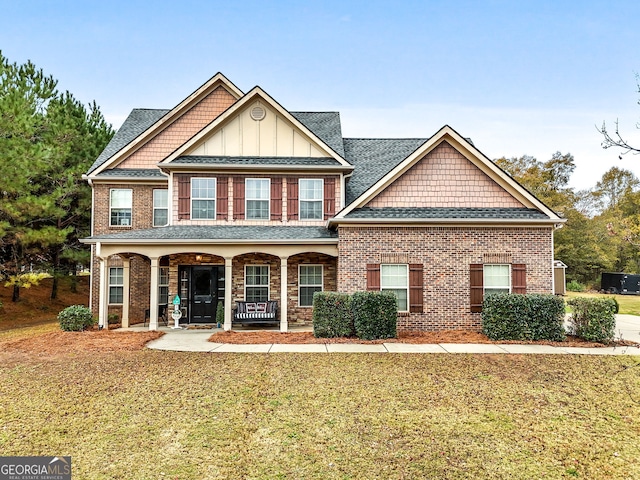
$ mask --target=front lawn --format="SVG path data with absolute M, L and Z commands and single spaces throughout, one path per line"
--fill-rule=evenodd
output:
M 4 455 L 72 455 L 74 479 L 233 479 L 510 478 L 640 478 L 640 404 L 640 372 L 636 369 L 622 370 L 621 365 L 634 363 L 632 358 L 582 356 L 407 354 L 211 354 L 147 351 L 77 353 L 51 357 L 16 357 L 0 352 L 0 452 Z
M 640 315 L 640 295 L 617 295 L 596 293 L 578 292 L 567 292 L 567 300 L 574 297 L 604 298 L 615 298 L 618 302 L 620 308 L 619 313 L 623 314 Z

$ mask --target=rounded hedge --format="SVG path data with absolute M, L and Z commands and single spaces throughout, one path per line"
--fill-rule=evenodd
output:
M 81 305 L 74 305 L 66 308 L 59 313 L 57 317 L 61 328 L 64 331 L 81 331 L 95 324 L 96 320 L 88 307 Z

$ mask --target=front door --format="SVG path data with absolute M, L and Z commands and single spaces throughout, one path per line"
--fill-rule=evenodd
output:
M 217 303 L 217 282 L 216 267 L 208 266 L 192 266 L 191 297 L 191 316 L 190 321 L 194 323 L 210 323 L 214 322 L 215 316 L 215 310 Z

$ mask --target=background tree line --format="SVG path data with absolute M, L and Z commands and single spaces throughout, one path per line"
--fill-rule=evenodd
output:
M 623 271 L 627 273 L 640 273 L 640 182 L 632 172 L 614 166 L 605 173 L 592 189 L 576 191 L 568 185 L 575 166 L 573 155 L 556 152 L 548 161 L 542 162 L 530 156 L 497 159 L 493 161 L 568 222 L 560 229 L 555 231 L 554 242 L 555 258 L 567 264 L 567 281 L 574 280 L 599 289 L 600 276 L 603 271 Z
M 71 93 L 57 91 L 57 81 L 30 62 L 20 65 L 11 62 L 0 53 L 0 279 L 13 286 L 13 301 L 18 300 L 21 285 L 29 286 L 30 277 L 24 274 L 32 269 L 53 274 L 52 299 L 56 296 L 58 276 L 75 272 L 76 264 L 88 264 L 89 252 L 77 240 L 90 234 L 91 194 L 90 186 L 81 178 L 115 133 L 94 102 L 86 106 L 73 97 Z

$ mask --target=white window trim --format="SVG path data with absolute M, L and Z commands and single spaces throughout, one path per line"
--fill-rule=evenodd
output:
M 265 221 L 270 220 L 271 216 L 271 178 L 257 178 L 253 177 L 251 178 L 245 178 L 245 220 Z M 256 180 L 267 181 L 268 186 L 267 190 L 269 194 L 269 198 L 265 200 L 266 199 L 249 198 L 247 194 L 247 182 L 250 180 Z M 268 213 L 266 218 L 248 218 L 248 201 L 266 201 L 268 208 Z
M 406 289 L 407 295 L 407 306 L 406 310 L 401 310 L 399 307 L 398 312 L 402 312 L 405 313 L 410 311 L 410 295 L 409 272 L 409 265 L 404 263 L 385 263 L 380 265 L 380 291 L 389 290 L 399 290 Z M 406 281 L 407 285 L 405 288 L 401 287 L 387 287 L 383 286 L 383 266 L 402 266 L 406 267 Z
M 244 300 L 247 301 L 247 287 L 264 287 L 261 285 L 247 285 L 247 267 L 267 267 L 267 279 L 268 277 L 267 286 L 267 302 L 271 298 L 270 285 L 270 279 L 271 281 L 270 272 L 270 265 L 260 264 L 246 264 L 244 270 Z
M 314 221 L 322 221 L 324 218 L 324 178 L 298 178 L 298 216 L 299 220 Z M 321 199 L 317 200 L 308 200 L 302 199 L 302 190 L 300 184 L 301 180 L 316 180 L 321 182 Z M 302 210 L 301 205 L 303 201 L 310 202 L 320 202 L 321 208 L 320 210 L 321 214 L 319 219 L 313 218 L 302 218 Z
M 167 305 L 169 302 L 169 295 L 168 291 L 169 283 L 170 267 L 168 266 L 159 266 L 158 269 L 158 298 L 160 299 L 161 294 L 160 293 L 162 287 L 163 289 L 163 287 L 167 288 Z M 167 273 L 166 278 L 166 282 L 168 283 L 162 283 L 162 273 L 163 269 L 166 269 Z
M 492 289 L 500 289 L 507 288 L 507 286 L 495 286 L 487 287 L 485 279 L 485 266 L 507 266 L 509 271 L 508 276 L 508 293 L 512 293 L 512 265 L 503 263 L 497 264 L 499 263 L 491 263 L 489 264 L 483 264 L 483 298 L 486 293 L 487 288 Z
M 298 306 L 302 308 L 312 308 L 314 305 L 303 305 L 300 303 L 301 297 L 301 287 L 315 287 L 320 286 L 320 291 L 324 291 L 324 266 L 320 264 L 298 264 Z M 300 280 L 301 278 L 301 271 L 302 267 L 321 267 L 321 283 L 318 285 L 302 285 Z
M 109 227 L 131 227 L 133 223 L 133 196 L 132 189 L 120 188 L 113 188 L 109 190 Z M 112 224 L 112 209 L 113 211 L 112 202 L 112 191 L 127 191 L 131 192 L 131 205 L 132 206 L 128 207 L 131 212 L 130 224 L 128 225 Z
M 108 298 L 107 300 L 109 305 L 123 305 L 123 302 L 117 303 L 111 303 L 111 287 L 122 287 L 123 296 L 122 294 L 124 300 L 124 267 L 109 267 L 108 276 Z M 118 269 L 122 270 L 122 284 L 112 284 L 111 281 L 112 276 L 110 272 L 114 269 Z
M 152 194 L 152 201 L 153 205 L 152 210 L 152 219 L 153 227 L 161 227 L 169 225 L 169 200 L 168 189 L 164 189 L 153 189 Z M 163 191 L 167 192 L 167 207 L 156 207 L 155 202 L 155 191 Z M 158 226 L 155 222 L 155 210 L 167 210 L 167 223 Z
M 192 177 L 190 180 L 190 220 L 203 221 L 216 220 L 217 214 L 217 177 Z M 194 200 L 214 200 L 214 214 L 213 218 L 194 218 L 193 213 L 193 204 Z M 213 180 L 214 184 L 214 198 L 193 197 L 193 180 Z

